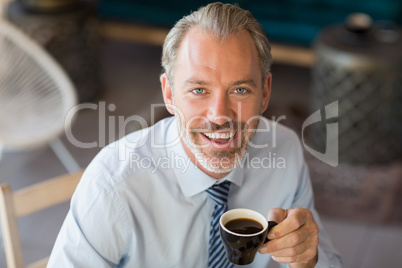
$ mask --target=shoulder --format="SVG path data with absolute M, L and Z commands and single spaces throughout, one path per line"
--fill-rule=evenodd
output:
M 291 129 L 281 124 L 277 121 L 273 121 L 263 117 L 261 119 L 255 136 L 249 145 L 248 151 L 252 157 L 273 159 L 273 158 L 281 160 L 282 163 L 286 161 L 286 166 L 298 169 L 300 169 L 304 162 L 304 158 L 302 146 L 298 135 Z
M 151 159 L 166 156 L 166 148 L 159 146 L 165 144 L 166 135 L 170 130 L 171 126 L 175 119 L 171 117 L 161 120 L 154 125 L 131 133 L 112 143 L 103 148 L 95 157 L 88 166 L 83 176 L 84 180 L 96 184 L 101 187 L 111 188 L 121 183 L 134 175 L 138 177 L 147 170 L 138 169 L 133 163 L 141 159 Z
M 268 119 L 264 117 L 261 117 L 260 122 L 258 126 L 256 134 L 252 142 L 262 148 L 287 149 L 285 148 L 301 149 L 301 143 L 299 138 L 297 134 L 291 129 L 283 125 L 277 121 L 273 121 Z
M 131 133 L 112 143 L 103 148 L 99 154 L 94 158 L 94 162 L 101 162 L 108 166 L 117 164 L 118 165 L 124 165 L 129 164 L 130 157 L 133 155 L 138 154 L 142 156 L 151 155 L 163 154 L 166 148 L 162 145 L 166 143 L 165 140 L 168 132 L 170 131 L 172 123 L 174 122 L 174 118 L 170 117 L 157 122 L 155 125 Z

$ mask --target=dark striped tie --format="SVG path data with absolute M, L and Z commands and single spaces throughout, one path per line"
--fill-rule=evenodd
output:
M 230 185 L 229 180 L 224 182 L 213 186 L 207 189 L 206 191 L 211 199 L 215 202 L 215 207 L 212 215 L 211 224 L 210 234 L 209 247 L 208 268 L 225 268 L 234 267 L 232 263 L 230 263 L 226 256 L 225 250 L 220 238 L 219 229 L 219 221 L 220 217 L 227 209 L 227 199 L 229 191 Z

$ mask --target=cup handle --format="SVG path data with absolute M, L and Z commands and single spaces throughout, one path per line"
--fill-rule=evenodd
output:
M 270 229 L 277 225 L 278 225 L 278 223 L 274 221 L 268 221 L 268 226 L 267 231 L 268 233 Z M 268 242 L 269 241 L 270 241 L 266 236 L 265 242 L 264 240 L 264 244 Z

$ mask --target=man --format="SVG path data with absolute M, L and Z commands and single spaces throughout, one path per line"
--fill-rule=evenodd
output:
M 313 196 L 307 169 L 303 159 L 302 150 L 296 135 L 286 128 L 259 116 L 267 109 L 271 88 L 271 57 L 269 44 L 261 27 L 250 13 L 235 6 L 215 3 L 202 8 L 179 21 L 166 38 L 163 50 L 162 63 L 165 71 L 161 76 L 162 91 L 167 110 L 175 116 L 158 122 L 155 126 L 132 133 L 119 141 L 104 148 L 88 167 L 72 199 L 71 207 L 58 237 L 49 262 L 50 267 L 230 267 L 226 260 L 209 260 L 216 250 L 208 247 L 213 235 L 211 219 L 216 205 L 206 191 L 215 185 L 228 181 L 230 185 L 227 203 L 228 209 L 243 207 L 252 209 L 268 215 L 268 219 L 280 223 L 269 232 L 270 241 L 261 248 L 250 267 L 267 267 L 271 259 L 293 268 L 312 267 L 340 267 L 340 261 L 321 225 L 313 206 Z

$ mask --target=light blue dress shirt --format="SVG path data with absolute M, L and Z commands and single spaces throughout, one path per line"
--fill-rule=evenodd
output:
M 181 267 L 186 268 L 207 267 L 210 220 L 215 205 L 204 191 L 217 181 L 204 173 L 189 160 L 180 142 L 175 118 L 171 117 L 163 120 L 151 127 L 130 134 L 120 140 L 105 147 L 95 158 L 86 170 L 73 196 L 70 209 L 58 236 L 47 267 L 61 268 L 66 267 L 129 267 L 154 268 Z M 314 214 L 315 219 L 320 228 L 319 239 L 319 262 L 316 267 L 340 267 L 340 258 L 322 227 L 318 216 L 313 206 L 313 195 L 307 167 L 304 162 L 302 147 L 296 134 L 284 127 L 267 120 L 262 120 L 242 162 L 223 179 L 232 182 L 228 202 L 228 208 L 251 208 L 266 216 L 270 209 L 278 207 L 285 209 L 301 207 L 310 209 Z M 271 259 L 269 255 L 256 254 L 254 262 L 246 267 L 267 267 Z

